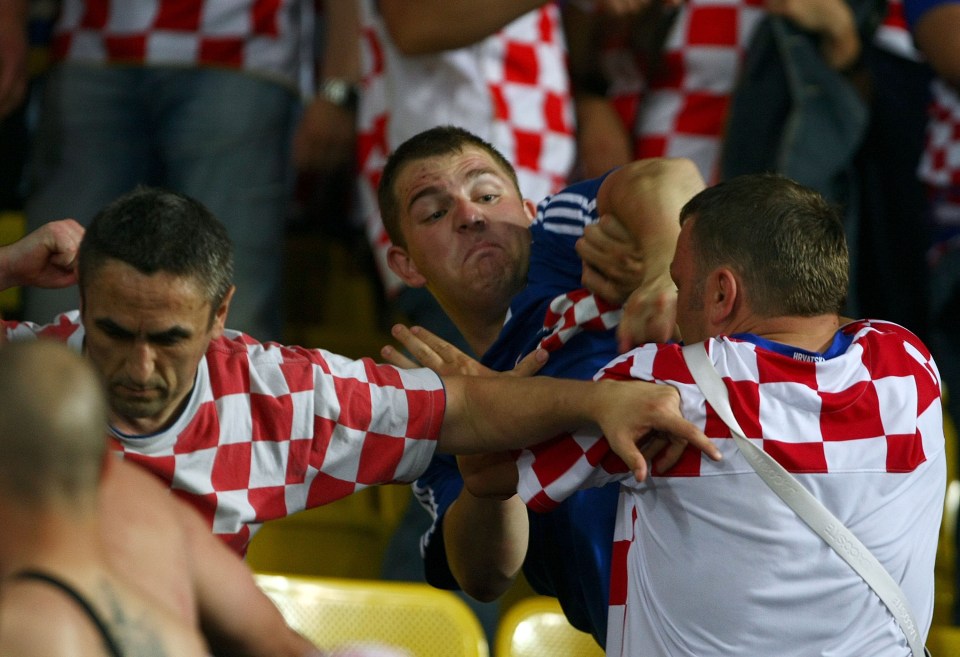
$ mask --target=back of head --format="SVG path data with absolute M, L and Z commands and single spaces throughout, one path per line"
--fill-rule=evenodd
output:
M 815 191 L 777 174 L 751 174 L 737 177 L 703 190 L 688 202 L 681 211 L 681 222 L 694 217 L 691 243 L 700 278 L 719 266 L 727 266 L 740 274 L 746 285 L 745 293 L 754 313 L 763 317 L 839 314 L 845 302 L 849 279 L 849 256 L 840 213 Z
M 79 282 L 81 294 L 102 263 L 111 259 L 120 261 L 147 275 L 163 272 L 190 279 L 198 283 L 215 308 L 232 285 L 233 271 L 232 245 L 224 225 L 201 203 L 183 195 L 157 188 L 140 187 L 113 201 L 99 212 L 85 232 L 79 251 Z
M 9 343 L 0 349 L 0 494 L 24 504 L 37 505 L 56 503 L 80 504 L 95 499 L 106 446 L 107 410 L 101 382 L 86 359 L 59 343 L 40 340 Z
M 383 223 L 392 243 L 399 246 L 406 246 L 400 227 L 400 209 L 395 187 L 400 171 L 410 162 L 460 153 L 471 147 L 486 152 L 491 158 L 510 178 L 520 196 L 519 183 L 514 168 L 494 146 L 472 133 L 462 128 L 448 125 L 435 127 L 422 132 L 408 139 L 392 152 L 384 167 L 378 187 L 378 203 Z

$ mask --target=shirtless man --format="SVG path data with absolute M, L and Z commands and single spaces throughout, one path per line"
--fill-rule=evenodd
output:
M 99 508 L 100 484 L 107 455 L 104 437 L 106 406 L 98 379 L 87 363 L 61 345 L 43 341 L 5 346 L 0 353 L 0 524 L 5 528 L 0 543 L 0 654 L 22 656 L 143 654 L 146 647 L 161 655 L 203 656 L 208 650 L 198 627 L 148 589 L 117 571 L 103 546 Z M 175 537 L 156 531 L 150 537 L 173 542 Z M 193 594 L 181 601 L 183 608 L 195 604 Z M 182 570 L 177 579 L 188 583 L 188 570 Z

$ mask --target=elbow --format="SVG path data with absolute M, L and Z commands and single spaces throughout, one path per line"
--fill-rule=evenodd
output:
M 511 587 L 515 580 L 516 576 L 507 576 L 499 573 L 494 575 L 489 573 L 485 576 L 479 576 L 475 575 L 457 578 L 463 592 L 480 602 L 489 603 L 497 600 Z
M 393 43 L 399 52 L 405 56 L 412 56 L 428 54 L 436 51 L 437 49 L 433 47 L 429 40 L 412 30 L 399 30 L 391 33 Z
M 422 55 L 444 49 L 439 47 L 429 30 L 425 30 L 421 21 L 409 20 L 417 17 L 403 7 L 395 7 L 384 5 L 381 9 L 385 26 L 391 42 L 401 55 L 408 56 Z

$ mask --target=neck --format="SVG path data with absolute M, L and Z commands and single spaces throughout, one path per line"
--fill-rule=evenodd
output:
M 739 333 L 751 333 L 768 340 L 803 349 L 812 352 L 821 353 L 828 350 L 841 323 L 839 317 L 835 313 L 810 317 L 786 317 L 760 318 L 723 332 L 728 334 Z
M 5 577 L 27 568 L 39 568 L 68 574 L 79 573 L 101 559 L 99 526 L 95 514 L 78 510 L 71 511 L 29 509 L 22 505 L 0 509 L 0 524 L 3 528 L 4 540 L 0 542 L 0 577 Z
M 505 315 L 501 315 L 497 321 L 484 323 L 475 322 L 469 323 L 455 322 L 458 327 L 465 327 L 460 329 L 466 341 L 477 357 L 481 357 L 493 344 L 496 340 L 503 326 Z

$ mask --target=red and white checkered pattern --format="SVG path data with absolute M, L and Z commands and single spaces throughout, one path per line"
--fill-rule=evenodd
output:
M 601 331 L 617 327 L 622 316 L 622 309 L 620 305 L 611 304 L 596 296 L 584 287 L 553 298 L 546 313 L 543 326 L 548 332 L 540 341 L 539 347 L 551 352 L 559 348 L 582 330 Z
M 921 180 L 933 187 L 939 188 L 960 187 L 960 94 L 954 89 L 940 80 L 935 80 L 932 85 L 933 98 L 930 108 L 925 150 L 922 156 L 918 174 Z
M 633 127 L 635 157 L 687 157 L 694 161 L 708 182 L 717 182 L 719 152 L 732 92 L 747 48 L 758 22 L 763 16 L 763 0 L 687 0 L 681 6 L 663 46 L 662 58 L 655 70 L 651 70 L 648 62 L 637 59 L 634 69 L 616 52 L 608 52 L 608 75 L 612 76 L 612 100 L 624 116 L 629 117 L 636 111 Z M 642 100 L 637 106 L 636 95 L 642 90 Z
M 520 453 L 520 495 L 534 510 L 548 510 L 577 489 L 618 480 L 623 484 L 614 539 L 607 654 L 632 655 L 640 644 L 652 655 L 703 654 L 824 654 L 825 646 L 838 646 L 838 654 L 905 655 L 898 627 L 858 576 L 823 544 L 761 480 L 737 450 L 729 431 L 695 386 L 677 345 L 647 345 L 622 356 L 603 371 L 603 378 L 649 380 L 673 385 L 680 391 L 683 416 L 702 428 L 724 454 L 721 462 L 710 461 L 691 447 L 674 469 L 664 474 L 655 468 L 648 483 L 638 483 L 595 431 L 580 431 Z M 842 330 L 854 339 L 843 355 L 814 363 L 802 353 L 792 357 L 727 337 L 709 341 L 711 359 L 726 382 L 733 410 L 747 437 L 789 469 L 873 551 L 903 587 L 923 632 L 932 617 L 933 568 L 945 483 L 943 422 L 939 373 L 927 349 L 907 330 L 885 322 L 857 321 Z M 807 596 L 815 596 L 816 624 L 805 614 Z M 691 598 L 701 601 L 697 614 L 689 615 Z M 799 637 L 796 645 L 783 637 Z
M 573 110 L 566 67 L 566 47 L 558 9 L 552 2 L 511 22 L 499 32 L 469 47 L 409 58 L 396 51 L 372 0 L 363 0 L 361 52 L 363 75 L 361 101 L 358 115 L 360 183 L 360 206 L 366 230 L 388 291 L 400 290 L 400 281 L 386 268 L 386 252 L 390 244 L 383 227 L 376 200 L 376 188 L 387 155 L 405 140 L 422 131 L 441 124 L 460 125 L 491 143 L 515 166 L 523 195 L 536 201 L 563 188 L 573 165 L 575 153 Z
M 53 53 L 56 59 L 82 62 L 188 66 L 214 66 L 240 69 L 270 76 L 290 85 L 297 86 L 304 66 L 312 66 L 308 55 L 312 50 L 312 0 L 115 0 L 63 0 L 60 16 L 55 27 Z
M 439 377 L 427 370 L 402 370 L 367 359 L 352 360 L 322 350 L 258 343 L 244 335 L 231 331 L 212 343 L 201 362 L 188 404 L 175 423 L 157 434 L 139 438 L 114 433 L 113 447 L 161 477 L 178 494 L 196 506 L 208 518 L 214 532 L 241 554 L 261 523 L 331 502 L 371 485 L 416 479 L 432 458 L 444 413 L 445 398 Z M 74 311 L 52 329 L 25 324 L 6 324 L 10 339 L 38 336 L 68 339 L 79 349 L 84 335 Z
M 845 333 L 857 333 L 854 344 L 843 357 L 817 362 L 788 358 L 745 342 L 724 338 L 710 341 L 712 359 L 727 383 L 734 412 L 746 435 L 793 473 L 828 473 L 880 468 L 888 472 L 909 472 L 925 461 L 925 445 L 918 418 L 939 408 L 940 391 L 939 374 L 928 351 L 911 333 L 891 323 L 859 321 L 845 327 Z M 601 378 L 636 379 L 668 383 L 680 389 L 684 416 L 703 427 L 724 454 L 725 461 L 720 465 L 690 447 L 683 458 L 669 473 L 669 477 L 695 477 L 722 472 L 750 473 L 753 469 L 740 455 L 725 424 L 704 401 L 687 368 L 678 344 L 646 345 L 624 355 L 605 369 Z M 574 490 L 577 482 L 565 481 L 575 469 L 579 475 L 610 463 L 610 451 L 603 438 L 588 431 L 569 435 L 531 449 L 525 459 L 532 466 L 525 485 L 544 502 L 542 510 L 546 510 Z M 612 468 L 616 479 L 624 472 L 622 465 Z M 653 468 L 653 476 L 666 476 Z M 871 356 L 883 352 L 883 359 Z

